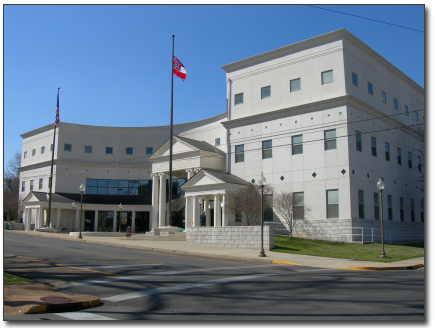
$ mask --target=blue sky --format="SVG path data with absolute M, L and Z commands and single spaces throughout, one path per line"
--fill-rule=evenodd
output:
M 14 151 L 21 151 L 21 134 L 54 122 L 57 88 L 60 87 L 60 122 L 102 126 L 157 126 L 169 124 L 170 106 L 170 87 L 172 34 L 175 34 L 175 56 L 181 60 L 188 72 L 185 83 L 174 77 L 174 124 L 200 120 L 223 113 L 226 109 L 226 92 L 225 73 L 220 66 L 342 28 L 346 29 L 368 45 L 424 88 L 424 34 L 406 29 L 327 11 L 303 5 L 212 5 L 157 5 L 153 6 L 139 5 L 6 5 L 4 9 L 4 158 L 6 166 Z M 424 31 L 424 5 L 318 5 L 322 7 Z

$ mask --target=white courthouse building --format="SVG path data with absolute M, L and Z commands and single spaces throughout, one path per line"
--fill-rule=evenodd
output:
M 241 224 L 226 209 L 228 192 L 256 182 L 262 171 L 275 193 L 290 191 L 303 197 L 306 216 L 298 222 L 295 235 L 333 240 L 358 240 L 361 229 L 380 229 L 380 196 L 375 184 L 381 176 L 386 186 L 383 193 L 384 223 L 387 243 L 391 232 L 392 242 L 424 241 L 424 195 L 417 180 L 423 169 L 420 140 L 415 130 L 424 123 L 424 89 L 345 29 L 342 29 L 222 66 L 226 73 L 227 107 L 224 113 L 208 119 L 174 126 L 173 151 L 173 224 L 183 228 L 199 226 L 199 216 L 203 209 L 207 212 L 207 226 L 233 226 Z M 53 190 L 50 226 L 69 231 L 79 231 L 80 183 L 85 183 L 82 228 L 86 231 L 123 231 L 130 225 L 133 232 L 141 233 L 168 225 L 169 126 L 153 127 L 106 127 L 61 123 L 57 129 L 55 146 L 52 151 L 53 123 L 23 134 L 22 157 L 20 172 L 21 196 L 25 198 L 24 223 L 27 230 L 46 226 L 51 158 L 54 150 Z M 271 207 L 265 219 L 279 231 L 286 228 Z

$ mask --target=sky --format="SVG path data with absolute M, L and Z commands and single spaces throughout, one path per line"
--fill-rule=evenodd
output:
M 221 66 L 300 41 L 343 28 L 349 31 L 424 88 L 425 76 L 425 33 L 303 5 L 4 5 L 4 166 L 17 150 L 21 152 L 22 134 L 54 122 L 57 88 L 60 87 L 60 121 L 86 125 L 131 127 L 168 125 L 170 121 L 171 71 L 172 34 L 175 34 L 175 55 L 184 65 L 188 75 L 185 82 L 174 76 L 174 124 L 196 121 L 215 116 L 226 111 L 226 89 L 225 74 Z M 322 8 L 343 12 L 410 28 L 425 32 L 425 7 L 421 5 L 316 5 Z

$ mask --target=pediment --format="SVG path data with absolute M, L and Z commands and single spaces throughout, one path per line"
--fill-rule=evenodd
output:
M 40 198 L 39 200 L 31 191 L 25 198 L 23 201 L 24 203 L 39 202 L 40 202 Z
M 195 175 L 185 183 L 182 186 L 182 188 L 188 187 L 203 186 L 207 185 L 207 186 L 220 184 L 225 183 L 225 182 L 210 174 L 203 170 L 201 170 Z
M 186 153 L 194 151 L 198 151 L 199 149 L 181 140 L 179 140 L 175 135 L 173 138 L 173 143 L 172 147 L 173 151 L 173 154 Z M 165 143 L 156 150 L 149 158 L 151 159 L 155 159 L 161 157 L 169 156 L 170 152 L 170 142 L 169 138 Z

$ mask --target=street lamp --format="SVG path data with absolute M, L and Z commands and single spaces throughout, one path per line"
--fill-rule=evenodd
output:
M 266 257 L 263 246 L 263 196 L 264 184 L 266 183 L 266 179 L 263 174 L 263 172 L 261 172 L 261 175 L 259 179 L 258 178 L 258 182 L 261 187 L 261 247 L 260 254 L 257 256 L 262 257 Z
M 75 222 L 74 217 L 75 213 L 74 212 L 73 217 L 72 232 L 74 232 L 74 220 Z M 72 203 L 73 210 L 75 210 L 75 202 Z
M 81 239 L 83 238 L 81 232 L 82 213 L 83 194 L 83 193 L 85 190 L 85 186 L 82 182 L 80 186 L 81 198 L 81 206 L 80 213 L 79 230 L 79 234 L 78 238 Z
M 379 257 L 383 258 L 387 257 L 384 250 L 384 241 L 383 222 L 383 201 L 382 194 L 385 187 L 385 185 L 381 178 L 379 178 L 379 180 L 377 183 L 377 187 L 380 193 L 380 202 L 381 220 L 381 233 L 382 247 L 382 251 L 380 256 Z
M 121 215 L 122 211 L 121 213 L 122 209 L 122 205 L 120 202 L 119 206 L 120 210 L 119 215 L 119 221 L 118 232 L 120 232 L 121 220 Z

